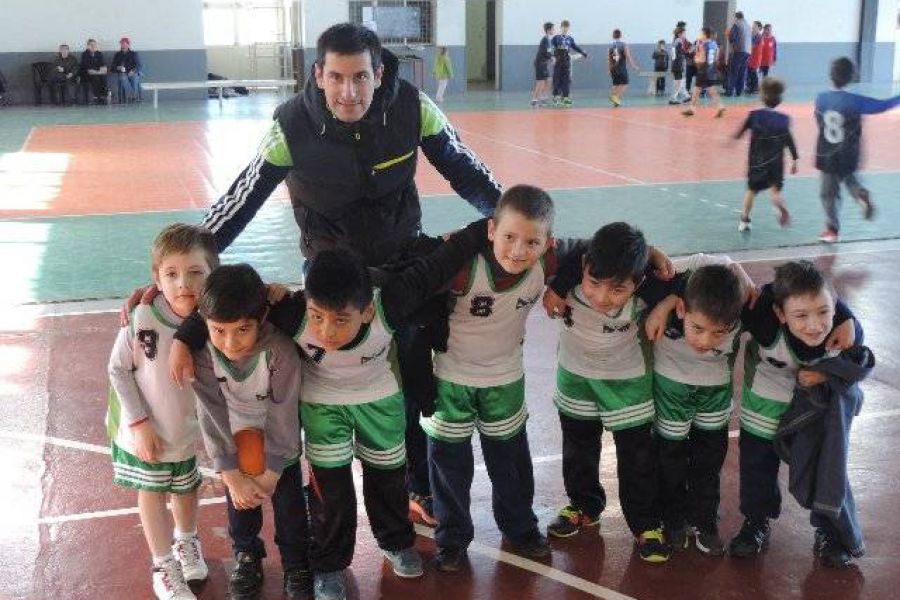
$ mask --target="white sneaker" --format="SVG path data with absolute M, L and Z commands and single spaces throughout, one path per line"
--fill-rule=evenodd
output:
M 176 540 L 172 547 L 173 553 L 182 570 L 185 581 L 201 581 L 207 579 L 208 575 L 208 567 L 203 557 L 201 545 L 199 540 L 196 536 L 186 540 Z
M 830 244 L 834 243 L 838 243 L 840 241 L 840 237 L 838 233 L 830 229 L 825 229 L 820 235 L 818 239 L 822 242 Z
M 165 561 L 162 565 L 154 568 L 152 572 L 153 588 L 156 597 L 160 600 L 196 600 L 196 597 L 187 585 L 182 572 L 180 564 L 175 559 Z
M 751 227 L 751 223 L 750 220 L 746 220 L 740 219 L 739 221 L 738 228 L 737 228 L 739 232 L 743 232 L 750 231 Z

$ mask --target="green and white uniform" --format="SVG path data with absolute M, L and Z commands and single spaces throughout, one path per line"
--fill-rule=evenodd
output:
M 294 339 L 304 352 L 301 413 L 306 435 L 306 449 L 308 461 L 318 467 L 337 467 L 349 464 L 355 455 L 362 461 L 375 468 L 393 469 L 405 464 L 405 407 L 392 360 L 393 330 L 386 321 L 380 292 L 376 290 L 373 301 L 376 309 L 373 320 L 351 346 L 325 352 L 311 334 L 305 316 Z
M 632 296 L 624 307 L 613 314 L 606 314 L 593 310 L 583 295 L 582 286 L 578 285 L 568 295 L 568 308 L 560 323 L 558 354 L 557 389 L 553 401 L 559 411 L 569 417 L 582 420 L 600 420 L 606 428 L 613 431 L 632 427 L 653 421 L 654 411 L 652 396 L 652 372 L 648 365 L 648 350 L 646 340 L 641 331 L 641 319 L 646 308 L 645 302 L 636 296 Z
M 237 371 L 232 363 L 209 342 L 207 348 L 213 358 L 212 367 L 228 409 L 229 424 L 232 435 L 244 429 L 265 429 L 268 402 L 271 398 L 270 375 L 271 351 L 265 350 L 250 357 L 243 371 Z
M 161 293 L 150 305 L 139 304 L 132 313 L 129 327 L 120 329 L 113 348 L 109 364 L 110 386 L 106 419 L 107 432 L 112 443 L 114 483 L 131 488 L 160 492 L 187 493 L 199 486 L 200 478 L 196 468 L 195 450 L 198 434 L 194 395 L 190 389 L 179 389 L 170 377 L 167 362 L 176 330 L 182 319 L 172 311 Z M 147 463 L 137 458 L 131 425 L 147 419 L 160 439 L 161 450 L 156 463 Z
M 496 290 L 488 261 L 480 254 L 473 260 L 465 290 L 454 290 L 454 302 L 449 318 L 449 334 L 446 352 L 435 353 L 435 374 L 438 379 L 438 392 L 434 414 L 421 420 L 422 427 L 429 436 L 445 441 L 460 442 L 469 439 L 476 426 L 483 436 L 498 439 L 508 439 L 520 432 L 529 416 L 524 401 L 523 343 L 527 318 L 532 307 L 540 300 L 546 278 L 543 261 L 539 261 L 511 288 L 501 291 Z

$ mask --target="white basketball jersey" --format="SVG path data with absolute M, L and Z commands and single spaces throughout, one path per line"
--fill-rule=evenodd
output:
M 560 322 L 558 359 L 560 366 L 571 373 L 590 379 L 615 380 L 630 379 L 643 376 L 647 369 L 640 336 L 639 320 L 646 307 L 645 303 L 636 296 L 632 296 L 623 308 L 615 314 L 605 314 L 591 308 L 583 295 L 582 286 L 578 285 L 568 294 L 568 308 Z
M 325 351 L 308 331 L 308 324 L 305 317 L 295 340 L 303 352 L 304 358 L 302 370 L 301 399 L 307 403 L 338 405 L 353 405 L 371 402 L 391 396 L 399 392 L 399 384 L 390 360 L 393 332 L 385 321 L 379 290 L 374 294 L 375 315 L 363 339 L 351 348 Z
M 441 379 L 463 385 L 478 387 L 490 387 L 508 384 L 516 381 L 524 375 L 522 347 L 528 315 L 532 307 L 540 301 L 545 283 L 545 273 L 542 260 L 532 267 L 514 287 L 500 292 L 495 289 L 487 261 L 480 253 L 473 261 L 469 284 L 466 291 L 457 297 L 449 318 L 449 335 L 446 353 L 435 353 L 435 374 Z
M 228 408 L 229 421 L 232 434 L 244 429 L 253 428 L 265 431 L 265 425 L 268 405 L 272 398 L 271 386 L 270 351 L 264 350 L 250 358 L 240 373 L 234 367 L 212 344 L 207 344 L 212 357 L 213 370 Z
M 716 386 L 728 384 L 731 380 L 731 369 L 733 357 L 738 348 L 741 329 L 739 325 L 729 332 L 717 347 L 702 353 L 696 351 L 685 342 L 683 332 L 674 327 L 667 328 L 664 337 L 654 344 L 654 368 L 655 372 L 671 380 L 689 385 Z
M 752 372 L 752 379 L 748 384 L 753 393 L 766 399 L 786 403 L 790 403 L 797 380 L 797 375 L 800 368 L 813 364 L 821 359 L 805 362 L 797 358 L 789 345 L 784 329 L 780 328 L 775 342 L 768 348 L 756 343 L 749 347 L 747 359 L 751 368 L 747 369 L 748 377 Z M 836 350 L 827 353 L 826 357 L 836 356 L 840 351 Z

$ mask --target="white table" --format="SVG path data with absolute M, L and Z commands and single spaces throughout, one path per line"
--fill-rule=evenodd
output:
M 280 92 L 285 88 L 292 88 L 298 83 L 291 79 L 226 79 L 223 80 L 187 81 L 175 82 L 142 82 L 141 86 L 143 90 L 153 91 L 153 105 L 155 110 L 158 106 L 158 90 L 193 89 L 202 89 L 217 88 L 220 106 L 222 105 L 223 89 L 233 87 L 260 88 L 276 88 Z

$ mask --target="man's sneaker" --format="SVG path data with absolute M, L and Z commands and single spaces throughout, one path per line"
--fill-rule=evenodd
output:
M 848 566 L 852 563 L 852 558 L 850 554 L 837 539 L 836 540 L 824 530 L 820 528 L 815 531 L 815 538 L 813 550 L 814 554 L 823 566 L 831 568 L 844 568 Z
M 261 590 L 263 582 L 262 560 L 247 552 L 238 552 L 236 559 L 236 564 L 230 575 L 228 587 L 230 596 L 233 600 L 250 600 L 256 598 Z
M 175 542 L 172 547 L 173 555 L 180 564 L 186 581 L 202 581 L 208 578 L 208 567 L 205 561 L 202 552 L 202 548 L 199 540 L 196 536 L 186 540 L 180 539 Z
M 866 189 L 862 187 L 856 197 L 857 202 L 859 203 L 863 210 L 863 218 L 870 221 L 874 216 L 875 208 L 871 200 L 870 192 Z
M 391 564 L 393 571 L 398 577 L 405 578 L 416 578 L 422 576 L 424 572 L 422 560 L 420 555 L 414 547 L 410 547 L 397 551 L 393 551 L 383 550 L 383 555 Z
M 664 539 L 671 549 L 679 552 L 685 550 L 689 547 L 689 537 L 691 533 L 691 528 L 685 525 L 683 525 L 676 527 L 664 527 Z
M 584 528 L 599 525 L 600 521 L 599 516 L 592 518 L 581 511 L 569 505 L 561 509 L 554 521 L 549 524 L 547 528 L 547 534 L 552 537 L 561 538 L 570 537 L 577 534 Z
M 666 562 L 670 558 L 671 549 L 665 541 L 662 529 L 658 529 L 643 531 L 635 540 L 636 546 L 641 559 L 647 562 L 656 563 Z
M 819 241 L 826 243 L 837 243 L 840 241 L 840 237 L 838 233 L 830 229 L 825 229 L 819 236 Z
M 738 533 L 730 540 L 728 552 L 731 556 L 743 558 L 755 556 L 767 548 L 769 543 L 771 532 L 768 519 L 757 520 L 746 517 Z
M 308 600 L 314 597 L 313 585 L 314 579 L 312 573 L 308 570 L 297 568 L 292 568 L 284 570 L 283 587 L 284 597 L 290 600 Z
M 343 571 L 332 571 L 334 572 L 319 573 L 314 576 L 314 594 L 315 600 L 344 600 L 347 598 L 345 577 Z
M 434 527 L 438 524 L 434 514 L 433 497 L 422 495 L 413 492 L 409 492 L 409 512 L 410 520 L 415 523 L 419 523 L 429 527 Z
M 722 556 L 725 552 L 725 544 L 718 532 L 717 528 L 705 529 L 698 528 L 695 535 L 695 544 L 698 550 L 702 553 L 711 556 Z
M 515 553 L 526 558 L 539 560 L 547 558 L 553 553 L 546 537 L 535 529 L 534 531 L 522 540 L 517 542 L 510 542 Z
M 188 586 L 184 578 L 180 565 L 177 560 L 171 559 L 164 562 L 152 570 L 152 585 L 155 596 L 160 600 L 196 600 L 196 597 Z
M 747 232 L 751 230 L 751 219 L 746 219 L 741 218 L 738 225 L 737 230 L 740 232 Z
M 459 571 L 463 568 L 467 555 L 466 550 L 461 548 L 443 547 L 439 547 L 434 559 L 435 563 L 435 568 L 439 571 L 447 573 L 454 573 Z
M 694 110 L 690 108 L 689 108 L 681 112 L 682 115 L 687 117 L 694 116 L 695 114 Z

